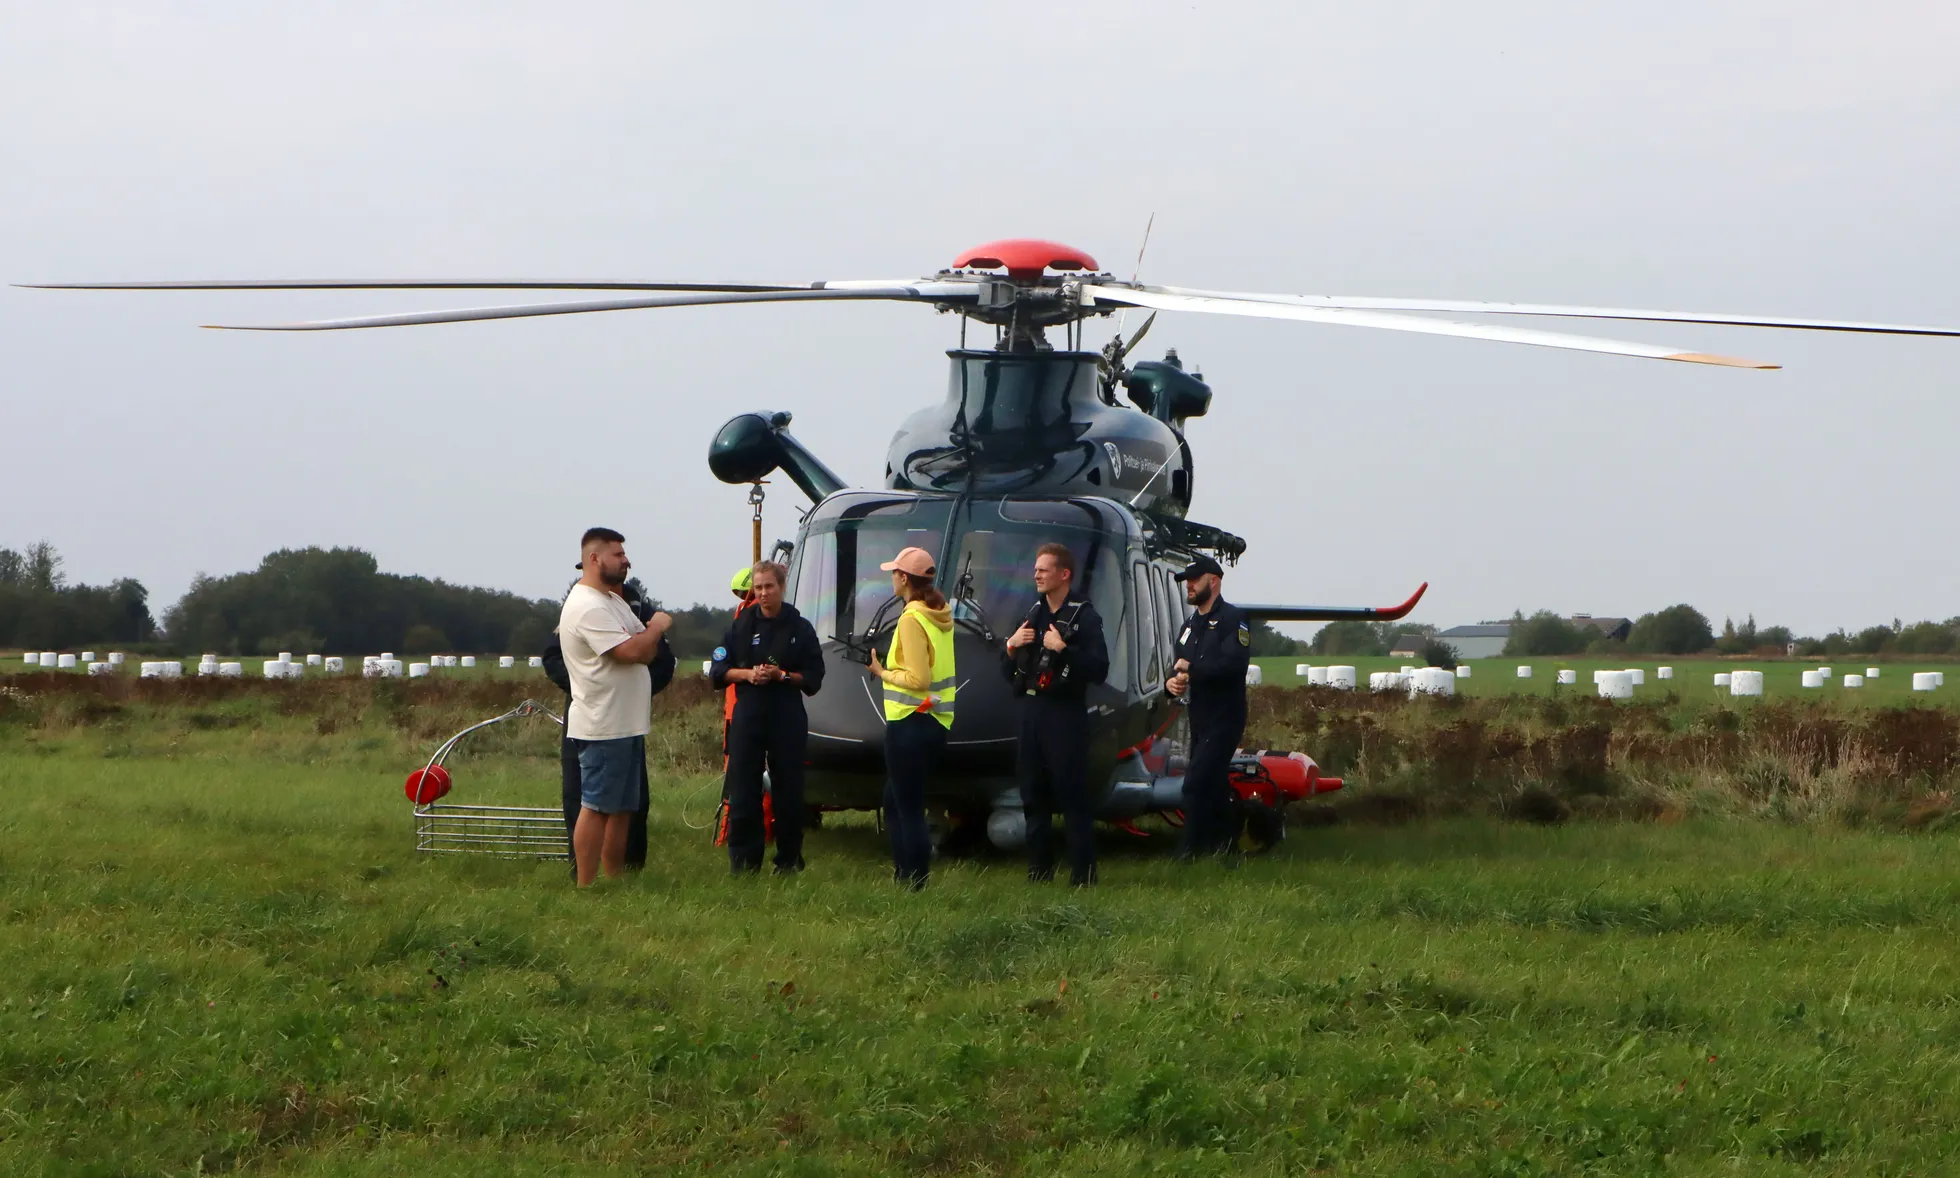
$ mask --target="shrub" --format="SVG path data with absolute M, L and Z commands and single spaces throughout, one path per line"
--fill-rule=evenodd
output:
M 1577 626 L 1549 610 L 1541 610 L 1526 618 L 1520 614 L 1514 616 L 1504 651 L 1505 655 L 1548 656 L 1574 654 L 1584 651 L 1597 634 L 1594 630 Z
M 1634 652 L 1680 655 L 1698 653 L 1715 645 L 1715 639 L 1707 618 L 1689 604 L 1678 604 L 1642 616 L 1635 621 L 1627 640 L 1627 647 Z

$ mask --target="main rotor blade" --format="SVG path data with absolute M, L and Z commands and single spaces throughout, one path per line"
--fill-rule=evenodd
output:
M 1881 334 L 1960 337 L 1960 328 L 1782 317 L 1590 307 L 1564 305 L 1345 296 L 1293 295 L 1208 291 L 1187 288 L 1150 286 L 1144 289 L 1184 295 L 1317 308 L 1386 311 L 1411 311 L 1604 319 Z
M 211 280 L 13 284 L 24 289 L 69 290 L 153 290 L 178 291 L 277 290 L 353 290 L 386 289 L 396 290 L 495 289 L 751 292 L 809 289 L 812 284 L 669 283 L 592 280 L 432 280 L 384 279 Z
M 753 292 L 709 292 L 648 296 L 644 298 L 483 307 L 269 325 L 204 325 L 215 329 L 271 331 L 318 331 L 433 324 L 681 306 L 796 301 L 874 300 L 956 302 L 974 297 L 974 284 L 967 282 L 936 282 L 905 285 L 877 286 L 842 284 L 827 287 Z
M 1096 284 L 1084 287 L 1096 301 L 1164 310 L 1180 310 L 1372 328 L 1497 341 L 1599 353 L 1735 367 L 1770 369 L 1779 365 L 1681 349 L 1677 347 L 1617 341 L 1568 334 L 1430 319 L 1365 310 L 1299 305 L 1208 294 L 1173 293 L 1163 288 L 1129 288 Z

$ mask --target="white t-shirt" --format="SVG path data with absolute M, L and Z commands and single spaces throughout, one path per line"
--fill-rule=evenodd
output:
M 566 734 L 574 739 L 603 740 L 646 735 L 650 729 L 651 682 L 647 666 L 610 657 L 605 652 L 646 629 L 622 598 L 579 583 L 572 588 L 563 605 L 558 630 L 562 651 L 572 687 L 572 703 L 567 714 Z

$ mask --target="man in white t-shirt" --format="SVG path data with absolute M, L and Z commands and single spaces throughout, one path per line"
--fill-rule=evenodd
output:
M 631 814 L 637 809 L 651 705 L 651 684 L 645 665 L 657 656 L 660 639 L 671 625 L 670 615 L 658 611 L 644 626 L 619 594 L 631 570 L 620 533 L 607 528 L 590 528 L 581 539 L 580 581 L 572 587 L 561 610 L 558 632 L 573 698 L 566 719 L 566 735 L 575 745 L 580 768 L 581 808 L 572 836 L 578 886 L 589 886 L 601 870 L 609 877 L 622 873 Z

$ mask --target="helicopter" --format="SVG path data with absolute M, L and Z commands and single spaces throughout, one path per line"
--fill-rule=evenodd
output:
M 183 290 L 445 289 L 640 292 L 616 297 L 263 325 L 207 325 L 239 330 L 345 330 L 684 306 L 772 302 L 893 301 L 919 303 L 961 320 L 944 398 L 902 420 L 888 448 L 882 487 L 854 489 L 789 432 L 790 413 L 751 411 L 728 420 L 710 441 L 708 467 L 721 482 L 754 485 L 779 470 L 810 502 L 793 539 L 776 544 L 790 567 L 785 597 L 815 626 L 830 664 L 830 688 L 807 701 L 810 736 L 805 800 L 814 810 L 879 809 L 884 781 L 884 712 L 861 666 L 889 635 L 901 608 L 878 565 L 906 546 L 936 553 L 939 585 L 953 607 L 961 707 L 927 804 L 942 817 L 947 843 L 979 837 L 1011 849 L 1025 836 L 1015 767 L 1018 725 L 1010 687 L 996 668 L 1000 646 L 1034 599 L 1029 577 L 1037 545 L 1059 540 L 1075 553 L 1078 584 L 1105 620 L 1112 665 L 1107 682 L 1090 688 L 1090 780 L 1099 818 L 1131 830 L 1142 815 L 1178 816 L 1186 742 L 1183 709 L 1164 690 L 1173 638 L 1185 621 L 1184 599 L 1172 575 L 1201 553 L 1235 565 L 1247 541 L 1189 516 L 1196 479 L 1189 425 L 1209 411 L 1213 389 L 1170 350 L 1161 360 L 1129 360 L 1161 311 L 1208 313 L 1432 334 L 1714 366 L 1770 370 L 1775 364 L 1674 347 L 1427 316 L 1423 313 L 1622 320 L 1899 335 L 1960 336 L 1960 328 L 1557 305 L 1211 291 L 1118 280 L 1081 249 L 1038 239 L 1003 239 L 962 252 L 950 266 L 924 278 L 775 284 L 591 281 L 249 280 L 41 284 L 42 289 Z M 1234 785 L 1248 808 L 1247 835 L 1265 845 L 1284 835 L 1283 803 L 1341 786 L 1301 754 L 1253 752 L 1234 760 Z M 1421 601 L 1426 582 L 1402 603 L 1385 607 L 1240 604 L 1263 621 L 1398 620 Z M 1082 346 L 1085 323 L 1132 310 L 1150 313 L 1136 332 L 1093 350 Z

